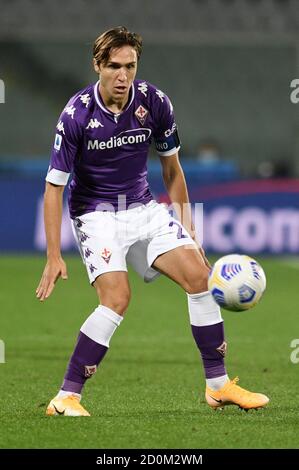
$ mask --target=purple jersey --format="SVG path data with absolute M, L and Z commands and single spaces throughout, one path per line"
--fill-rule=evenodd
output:
M 83 89 L 70 99 L 59 118 L 50 165 L 46 180 L 56 185 L 66 185 L 70 174 L 72 174 L 69 197 L 70 215 L 74 218 L 85 213 L 95 211 L 100 204 L 107 203 L 116 208 L 118 203 L 118 196 L 126 196 L 126 206 L 135 203 L 147 204 L 152 198 L 147 179 L 147 160 L 150 143 L 153 137 L 159 155 L 164 156 L 173 155 L 179 148 L 179 140 L 177 134 L 172 105 L 168 97 L 162 92 L 147 82 L 140 80 L 135 80 L 131 87 L 127 107 L 117 115 L 106 108 L 99 93 L 99 82 Z

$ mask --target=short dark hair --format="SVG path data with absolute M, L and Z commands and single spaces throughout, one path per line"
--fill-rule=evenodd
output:
M 123 46 L 128 45 L 132 47 L 136 50 L 137 55 L 137 59 L 139 59 L 142 51 L 142 38 L 139 34 L 129 31 L 125 26 L 120 26 L 109 30 L 100 35 L 95 41 L 93 47 L 93 56 L 97 64 L 106 64 L 109 60 L 110 54 L 112 49 L 119 48 Z

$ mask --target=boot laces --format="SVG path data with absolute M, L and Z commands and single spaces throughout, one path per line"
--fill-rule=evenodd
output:
M 238 376 L 236 377 L 230 381 L 231 387 L 232 385 L 234 389 L 244 396 L 248 396 L 252 395 L 252 392 L 249 391 L 237 385 L 235 385 L 239 382 L 239 378 Z
M 66 398 L 69 400 L 73 401 L 74 403 L 79 405 L 80 403 L 80 401 L 78 397 L 74 395 L 70 395 Z

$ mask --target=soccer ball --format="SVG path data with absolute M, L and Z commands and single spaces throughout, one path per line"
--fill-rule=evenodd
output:
M 210 273 L 208 281 L 208 288 L 217 304 L 225 309 L 233 311 L 243 311 L 251 308 L 258 303 L 261 298 L 266 287 L 266 276 L 261 266 L 252 258 L 246 255 L 234 254 L 230 254 L 217 260 Z

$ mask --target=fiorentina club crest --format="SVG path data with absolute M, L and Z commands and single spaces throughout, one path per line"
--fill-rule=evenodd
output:
M 95 374 L 96 370 L 97 370 L 97 366 L 95 365 L 89 366 L 85 365 L 84 368 L 85 366 L 85 377 L 88 378 Z
M 225 357 L 227 349 L 227 344 L 225 341 L 217 348 L 215 349 L 224 357 Z
M 112 253 L 109 249 L 105 248 L 104 248 L 101 253 L 101 256 L 107 264 L 109 263 Z
M 135 115 L 141 124 L 144 125 L 146 118 L 148 114 L 148 111 L 141 105 L 140 105 L 135 112 Z

